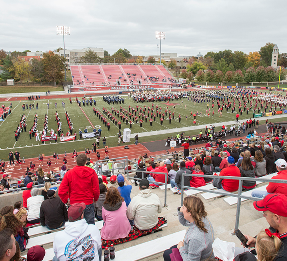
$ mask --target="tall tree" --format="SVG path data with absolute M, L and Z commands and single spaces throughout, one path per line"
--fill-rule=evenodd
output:
M 204 80 L 205 75 L 204 74 L 203 70 L 199 70 L 196 74 L 196 78 L 198 82 L 203 82 Z
M 126 59 L 131 58 L 132 55 L 130 53 L 127 49 L 121 49 L 121 48 L 115 52 L 114 55 L 122 54 Z
M 3 61 L 6 57 L 7 56 L 5 51 L 2 49 L 0 51 L 0 65 L 4 64 L 3 63 Z
M 96 52 L 90 49 L 88 49 L 85 53 L 85 55 L 80 58 L 80 63 L 100 63 L 102 60 L 97 54 Z
M 195 61 L 191 64 L 193 65 L 189 65 L 188 63 L 187 68 L 188 73 L 190 70 L 195 76 L 199 70 L 206 70 L 206 68 L 203 64 L 203 63 L 199 61 Z
M 257 68 L 260 64 L 260 62 L 261 56 L 259 52 L 250 52 L 248 56 L 247 55 L 247 60 L 250 66 L 255 67 L 253 68 Z
M 3 73 L 1 74 L 1 78 L 4 80 L 10 79 L 14 79 L 15 73 L 15 69 L 13 64 L 11 55 L 7 55 L 3 60 Z
M 263 66 L 259 66 L 256 70 L 256 81 L 258 82 L 262 82 L 266 80 L 266 72 L 264 67 Z
M 24 60 L 20 58 L 17 58 L 13 60 L 13 64 L 15 72 L 15 77 L 13 78 L 17 81 L 19 80 L 20 82 L 27 81 L 30 79 L 30 64 Z
M 224 77 L 224 81 L 229 83 L 233 82 L 233 72 L 231 71 L 227 71 Z
M 244 76 L 241 70 L 236 70 L 233 77 L 233 81 L 236 83 L 242 83 L 244 80 Z
M 222 71 L 223 74 L 225 75 L 225 74 L 229 69 L 228 65 L 224 58 L 221 58 L 216 64 L 216 69 Z
M 214 81 L 219 83 L 223 81 L 224 75 L 222 71 L 218 70 L 217 70 L 214 77 Z
M 51 51 L 47 52 L 49 53 L 44 53 L 43 56 L 43 60 L 42 60 L 44 68 L 46 82 L 54 82 L 54 83 L 56 86 L 56 82 L 60 82 L 63 81 L 64 74 L 64 70 L 66 66 L 66 59 L 63 57 L 56 55 Z
M 213 82 L 214 80 L 214 72 L 212 70 L 208 70 L 205 74 L 205 78 L 207 82 Z
M 246 71 L 244 78 L 245 82 L 249 83 L 257 81 L 256 80 L 256 73 L 254 67 L 249 67 Z
M 287 57 L 286 57 L 282 55 L 280 55 L 278 62 L 278 66 L 283 66 L 281 67 L 286 68 L 287 66 Z
M 105 63 L 109 63 L 114 61 L 111 61 L 111 58 L 109 53 L 107 52 L 109 51 L 104 50 L 104 57 L 103 62 Z
M 45 77 L 44 76 L 45 74 L 44 69 L 44 65 L 42 60 L 32 59 L 31 66 L 31 76 L 33 77 L 33 81 L 36 82 L 43 82 Z
M 265 77 L 265 81 L 270 82 L 276 81 L 277 80 L 276 77 L 276 72 L 273 67 L 269 66 L 265 69 L 266 74 Z
M 247 61 L 247 56 L 244 52 L 240 51 L 235 51 L 233 55 L 233 61 L 234 59 L 233 63 L 235 70 L 243 70 L 245 65 Z
M 261 56 L 261 65 L 266 66 L 270 66 L 271 64 L 273 48 L 275 45 L 275 44 L 268 42 L 265 46 L 261 47 L 259 52 Z
M 172 60 L 168 63 L 168 68 L 173 69 L 176 67 L 177 63 L 174 59 L 170 59 Z

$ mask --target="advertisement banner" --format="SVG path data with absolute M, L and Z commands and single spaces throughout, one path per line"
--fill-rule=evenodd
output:
M 258 114 L 254 114 L 254 118 L 257 118 L 262 117 L 262 113 L 256 113 Z
M 276 111 L 276 114 L 282 114 L 282 111 Z
M 270 112 L 268 113 L 266 113 L 265 116 L 272 116 L 272 113 Z
M 42 135 L 41 137 L 41 141 L 46 141 L 57 140 L 57 134 L 55 134 L 51 136 L 44 136 Z
M 93 132 L 91 133 L 82 133 L 82 138 L 91 138 L 95 137 L 95 133 Z
M 72 136 L 66 136 L 60 137 L 60 141 L 62 142 L 66 141 L 70 141 L 75 140 L 75 136 L 74 135 Z

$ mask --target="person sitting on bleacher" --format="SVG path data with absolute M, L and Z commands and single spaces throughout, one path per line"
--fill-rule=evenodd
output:
M 220 171 L 220 164 L 222 160 L 222 158 L 218 156 L 218 151 L 216 151 L 215 150 L 214 155 L 211 159 L 213 165 L 215 169 L 215 171 L 221 172 Z
M 28 172 L 27 175 L 24 180 L 24 185 L 26 188 L 27 184 L 29 184 L 31 182 L 33 182 L 32 178 L 31 178 L 33 173 L 32 172 Z
M 67 209 L 63 202 L 61 201 L 59 197 L 56 197 L 56 193 L 57 187 L 53 187 L 48 190 L 47 195 L 48 195 L 48 199 L 43 201 L 41 205 L 40 212 L 40 222 L 42 226 L 46 226 L 49 229 L 56 229 L 64 225 L 66 221 L 68 221 Z
M 147 173 L 142 172 L 147 170 L 146 169 L 144 166 L 143 162 L 139 162 L 138 167 L 138 169 L 136 171 L 136 175 L 134 176 L 135 180 L 135 186 L 137 186 L 139 181 L 139 179 L 145 178 L 147 177 Z
M 27 201 L 29 197 L 30 199 L 31 195 L 31 191 L 33 186 L 33 182 L 31 182 L 27 184 L 27 189 L 23 191 L 22 195 L 23 203 L 23 207 L 26 208 L 27 208 Z
M 2 177 L 1 183 L 4 187 L 4 189 L 8 189 L 9 191 L 10 185 L 8 179 L 9 175 L 8 177 L 8 174 L 3 174 L 3 179 Z
M 270 226 L 269 229 L 264 230 L 272 237 L 278 237 L 282 243 L 278 253 L 272 260 L 277 261 L 283 261 L 287 260 L 287 196 L 280 194 L 269 194 L 262 200 L 258 201 L 254 201 L 253 204 L 254 208 L 259 211 L 263 211 L 263 215 Z M 246 239 L 248 239 L 247 244 L 250 248 L 256 247 L 256 238 L 245 234 Z M 236 248 L 235 255 L 241 254 L 242 255 L 249 255 L 252 253 L 246 251 L 246 249 L 242 248 Z M 237 259 L 237 256 L 234 260 L 251 260 L 249 259 Z
M 38 193 L 41 193 L 39 189 L 37 188 L 33 188 L 31 191 L 31 197 L 27 199 L 27 203 L 28 215 L 27 219 L 30 224 L 40 223 L 40 209 L 41 205 L 44 200 L 44 197 Z
M 221 172 L 222 169 L 223 171 L 223 169 L 228 167 L 228 159 L 227 152 L 222 152 L 222 160 L 219 167 Z
M 187 174 L 191 174 L 191 172 L 190 170 L 186 168 L 185 161 L 181 161 L 180 164 L 180 169 L 177 173 L 175 179 L 175 181 L 178 195 L 179 194 L 181 194 L 181 183 L 182 175 L 183 173 Z M 185 176 L 184 179 L 184 186 L 190 186 L 190 176 Z
M 238 190 L 239 186 L 239 182 L 238 180 L 230 179 L 225 179 L 217 178 L 213 180 L 213 185 L 219 189 L 223 189 L 229 192 L 233 192 Z M 230 156 L 227 158 L 228 162 L 228 167 L 224 168 L 220 173 L 219 176 L 230 176 L 241 177 L 240 171 L 238 167 L 235 166 L 235 162 L 233 157 L 231 156 Z
M 285 183 L 276 183 L 270 182 L 266 189 L 266 191 L 255 190 L 252 192 L 252 196 L 254 197 L 263 198 L 270 193 L 278 193 L 287 195 L 287 184 Z M 272 177 L 272 179 L 280 179 L 287 180 L 287 162 L 283 159 L 279 159 L 275 162 L 278 173 L 276 176 Z
M 179 221 L 183 226 L 187 226 L 188 229 L 183 240 L 178 243 L 178 245 L 175 245 L 165 251 L 163 255 L 165 261 L 176 260 L 170 257 L 176 254 L 178 256 L 179 254 L 183 261 L 192 260 L 206 260 L 214 257 L 212 246 L 214 239 L 214 231 L 212 225 L 207 216 L 203 202 L 197 197 L 193 196 L 184 197 L 183 206 L 178 209 L 178 215 Z
M 266 165 L 266 173 L 269 174 L 274 173 L 276 172 L 275 157 L 272 152 L 270 148 L 269 147 L 265 149 L 266 157 L 265 155 Z
M 160 183 L 165 183 L 165 179 L 166 175 L 164 173 L 168 174 L 168 171 L 166 167 L 165 166 L 165 162 L 161 161 L 159 166 L 152 171 L 156 173 L 150 173 L 151 176 L 147 178 L 150 183 L 154 185 L 152 186 L 158 187 L 159 185 L 163 185 Z
M 196 187 L 194 188 L 200 187 L 205 185 L 205 181 L 203 177 L 198 177 L 192 176 L 194 177 L 191 177 L 190 183 L 190 187 Z M 194 170 L 193 170 L 192 174 L 203 175 L 205 174 L 201 171 L 201 169 L 200 165 L 196 165 Z
M 139 184 L 140 193 L 136 196 L 132 198 L 127 210 L 127 216 L 129 220 L 134 220 L 134 224 L 138 229 L 143 230 L 147 230 L 153 228 L 158 222 L 158 213 L 161 213 L 161 203 L 159 198 L 156 194 L 152 193 L 149 187 L 149 181 L 146 179 L 142 179 Z
M 244 177 L 255 178 L 255 170 L 251 162 L 250 157 L 244 157 L 242 161 L 241 166 L 239 167 L 241 175 L 241 177 Z M 242 182 L 242 186 L 243 190 L 248 190 L 253 189 L 256 185 L 256 181 L 252 180 L 245 180 Z
M 74 203 L 69 207 L 68 212 L 68 220 L 70 221 L 65 224 L 65 228 L 63 231 L 57 232 L 54 239 L 53 246 L 55 256 L 53 260 L 65 261 L 68 260 L 97 260 L 101 261 L 101 255 L 102 251 L 101 246 L 101 238 L 100 233 L 98 227 L 93 224 L 88 224 L 84 218 L 84 210 L 86 207 L 85 203 Z

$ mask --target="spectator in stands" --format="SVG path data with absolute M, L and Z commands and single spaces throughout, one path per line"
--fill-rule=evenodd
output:
M 218 156 L 218 152 L 216 151 L 215 150 L 214 155 L 211 159 L 213 165 L 216 172 L 220 172 L 221 168 L 220 170 L 220 164 L 222 160 L 222 158 Z
M 253 202 L 254 208 L 259 211 L 263 211 L 263 215 L 266 219 L 270 226 L 269 229 L 264 230 L 272 237 L 279 237 L 282 243 L 279 249 L 279 251 L 275 259 L 265 259 L 268 260 L 273 260 L 280 261 L 287 260 L 287 199 L 286 195 L 278 194 L 269 194 L 262 200 Z M 247 243 L 248 247 L 256 247 L 259 251 L 257 251 L 260 259 L 260 248 L 256 245 L 260 239 L 260 234 L 257 238 L 246 235 L 244 236 L 248 239 Z M 241 253 L 246 252 L 246 249 L 242 248 L 237 248 L 235 252 L 235 256 Z
M 42 261 L 44 259 L 45 255 L 45 249 L 41 246 L 37 245 L 32 247 L 28 250 L 27 257 L 27 261 Z
M 31 182 L 27 184 L 27 189 L 23 191 L 22 195 L 23 203 L 23 207 L 26 208 L 27 208 L 27 201 L 29 197 L 30 199 L 31 195 L 31 191 L 33 186 L 33 182 Z
M 189 155 L 189 142 L 187 141 L 185 141 L 181 146 L 185 147 L 184 148 L 184 158 L 187 158 Z
M 48 195 L 48 199 L 43 201 L 41 205 L 40 212 L 40 222 L 42 226 L 46 226 L 49 229 L 56 229 L 64 225 L 66 221 L 68 221 L 67 209 L 63 202 L 61 201 L 59 197 L 56 197 L 56 193 L 57 187 L 53 187 L 48 190 L 47 195 Z
M 121 195 L 124 198 L 127 208 L 130 203 L 131 199 L 130 194 L 131 194 L 132 186 L 130 182 L 126 177 L 127 176 L 123 175 L 119 174 L 117 177 L 117 181 L 119 186 L 118 189 Z M 123 185 L 126 183 L 128 185 Z
M 212 163 L 212 159 L 210 157 L 206 157 L 205 160 L 205 165 L 204 163 L 203 168 L 202 170 L 205 175 L 210 175 L 212 176 L 214 171 L 214 167 Z M 206 182 L 210 182 L 214 179 L 204 177 L 205 182 L 208 183 Z
M 214 179 L 213 184 L 216 187 L 220 189 L 221 188 L 227 191 L 232 192 L 237 191 L 239 186 L 239 181 L 237 180 L 229 179 L 225 179 L 217 178 L 219 179 Z M 226 159 L 228 159 L 228 167 L 227 167 L 220 171 L 219 177 L 222 176 L 232 176 L 239 177 L 241 176 L 239 168 L 235 166 L 235 162 L 233 157 L 231 156 L 230 156 Z
M 106 198 L 103 205 L 102 213 L 102 217 L 104 222 L 104 226 L 101 230 L 101 235 L 102 239 L 107 240 L 113 240 L 121 238 L 125 238 L 129 233 L 131 229 L 131 226 L 126 214 L 127 208 L 125 203 L 118 190 L 114 187 L 110 187 L 106 195 Z
M 32 174 L 32 172 L 28 172 L 24 180 L 24 186 L 26 187 L 28 183 L 33 182 L 32 177 L 33 172 Z
M 239 158 L 239 154 L 236 148 L 234 147 L 233 147 L 231 152 L 230 155 L 231 156 L 234 158 L 235 162 L 236 163 L 237 163 Z
M 88 224 L 84 218 L 84 209 L 86 208 L 86 204 L 82 202 L 83 203 L 75 203 L 70 206 L 68 210 L 68 220 L 70 221 L 65 224 L 65 229 L 62 231 L 56 233 L 53 244 L 54 252 L 55 256 L 59 261 L 70 260 L 97 260 L 101 261 L 101 255 L 102 251 L 101 246 L 101 238 L 99 230 L 94 224 Z
M 255 161 L 251 158 L 249 157 L 251 157 L 251 154 L 249 150 L 245 150 L 244 153 L 243 158 L 238 161 L 237 165 L 238 169 L 241 165 L 242 161 L 244 157 L 248 157 L 251 159 L 251 162 L 254 168 L 256 167 L 256 165 Z
M 186 162 L 182 161 L 180 163 L 180 169 L 177 173 L 175 179 L 175 181 L 178 195 L 179 194 L 181 194 L 181 183 L 182 175 L 183 173 L 190 174 L 191 174 L 191 172 L 190 170 L 186 168 L 185 163 Z M 185 176 L 184 179 L 184 186 L 190 186 L 190 176 Z
M 262 150 L 257 150 L 255 153 L 255 159 L 254 157 L 256 165 L 255 170 L 255 174 L 258 178 L 259 177 L 266 175 L 266 161 L 263 157 L 263 155 L 261 151 Z
M 241 177 L 246 177 L 255 178 L 255 171 L 250 159 L 250 157 L 244 157 L 241 165 L 239 169 L 241 174 Z M 256 181 L 252 180 L 245 180 L 242 182 L 242 186 L 243 190 L 248 190 L 253 189 L 256 185 Z M 259 152 L 261 153 L 260 150 Z
M 28 218 L 27 216 L 28 223 L 32 224 L 39 223 L 40 221 L 40 209 L 41 205 L 44 200 L 44 197 L 38 193 L 41 193 L 39 189 L 37 188 L 33 188 L 31 191 L 31 197 L 27 199 L 27 204 L 28 214 Z
M 127 216 L 129 220 L 134 220 L 134 224 L 138 229 L 143 230 L 147 230 L 153 228 L 158 222 L 158 213 L 161 213 L 161 203 L 159 198 L 156 194 L 152 193 L 149 187 L 149 181 L 146 179 L 142 179 L 139 184 L 139 188 L 140 192 L 137 196 L 133 197 L 128 207 L 127 212 Z
M 183 241 L 181 241 L 176 245 L 165 251 L 163 255 L 165 261 L 173 260 L 170 256 L 173 251 L 177 251 L 181 257 L 183 261 L 190 260 L 205 260 L 214 257 L 212 245 L 214 238 L 214 233 L 212 225 L 207 216 L 203 202 L 197 197 L 193 196 L 189 196 L 184 198 L 183 205 L 178 211 L 179 222 L 184 226 L 187 226 L 188 228 Z
M 252 196 L 254 197 L 263 198 L 267 195 L 271 193 L 278 193 L 287 195 L 287 184 L 285 183 L 276 183 L 270 182 L 266 189 L 266 191 L 255 190 L 252 192 Z M 287 180 L 287 162 L 283 159 L 279 159 L 275 162 L 278 173 L 276 176 L 272 177 L 272 179 L 280 179 Z
M 14 203 L 14 207 L 13 214 L 15 215 L 22 207 L 22 201 L 18 201 Z
M 48 197 L 47 193 L 51 186 L 51 183 L 49 182 L 45 182 L 44 188 L 41 193 L 42 195 L 43 197 L 44 195 L 44 200 L 48 199 Z
M 228 167 L 228 159 L 227 152 L 221 152 L 222 154 L 222 160 L 220 164 L 220 171 L 223 170 L 223 169 Z
M 9 191 L 10 185 L 8 179 L 9 175 L 8 177 L 8 174 L 3 174 L 3 179 L 2 177 L 1 184 L 3 185 L 4 189 L 8 189 Z
M 59 188 L 58 194 L 65 205 L 68 201 L 68 197 L 70 200 L 70 204 L 83 202 L 87 205 L 84 211 L 85 220 L 86 219 L 88 224 L 94 224 L 94 220 L 95 216 L 93 202 L 98 200 L 100 192 L 99 191 L 99 184 L 98 177 L 94 169 L 85 166 L 87 159 L 86 154 L 82 153 L 76 157 L 77 166 L 67 172 L 64 177 Z
M 153 173 L 151 173 L 151 176 L 147 178 L 150 183 L 155 185 L 156 186 L 163 185 L 160 183 L 165 183 L 165 179 L 167 175 L 163 174 L 164 173 L 168 174 L 167 167 L 166 169 L 165 164 L 163 160 L 158 167 L 154 169 Z
M 145 166 L 144 168 L 143 162 L 139 162 L 138 167 L 138 169 L 136 171 L 136 175 L 133 177 L 138 179 L 137 181 L 135 178 L 135 186 L 137 186 L 139 181 L 139 179 L 145 178 L 147 177 L 147 173 L 142 172 L 147 170 L 145 168 Z
M 265 150 L 266 156 L 265 155 L 266 165 L 266 170 L 267 174 L 275 173 L 276 172 L 275 157 L 272 152 L 270 148 L 266 148 Z
M 283 154 L 280 150 L 279 146 L 277 145 L 275 145 L 274 148 L 274 153 L 275 161 L 279 159 L 284 159 L 285 161 L 285 156 Z
M 170 182 L 172 188 L 176 186 L 175 179 L 178 169 L 179 171 L 178 165 L 177 163 L 173 163 L 172 167 L 171 165 L 167 166 L 168 174 L 168 175 Z
M 102 220 L 102 208 L 106 197 L 107 189 L 106 185 L 103 183 L 99 185 L 100 193 L 99 198 L 95 203 L 94 201 L 95 211 L 96 217 L 98 221 Z
M 63 164 L 62 168 L 61 166 L 60 175 L 61 179 L 63 179 L 66 172 L 67 172 L 67 168 L 65 164 Z
M 202 169 L 203 165 L 203 161 L 200 154 L 197 154 L 195 158 L 194 163 L 196 165 L 200 165 L 201 169 Z M 186 167 L 187 169 L 187 166 Z
M 190 187 L 196 187 L 194 188 L 200 187 L 205 185 L 205 181 L 203 177 L 197 177 L 193 176 L 195 177 L 191 177 L 190 183 Z M 200 165 L 196 165 L 194 170 L 193 170 L 192 174 L 203 175 L 205 174 L 201 171 Z
M 0 260 L 3 261 L 7 261 L 12 259 L 16 253 L 16 242 L 15 238 L 13 234 L 13 230 L 8 228 L 6 229 L 2 229 L 4 230 L 0 231 Z
M 42 168 L 40 167 L 39 166 L 37 173 L 37 178 L 38 184 L 44 184 L 45 183 L 44 178 L 45 174 L 44 176 L 44 172 Z
M 191 158 L 190 156 L 186 158 L 186 163 L 185 161 L 186 168 L 189 168 L 187 169 L 192 170 L 194 168 L 195 164 L 192 160 L 192 156 Z

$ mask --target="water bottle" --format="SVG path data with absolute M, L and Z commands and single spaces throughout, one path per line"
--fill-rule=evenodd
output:
M 110 258 L 111 260 L 115 259 L 115 249 L 113 245 L 114 244 L 111 244 L 110 249 Z
M 108 247 L 106 247 L 104 251 L 104 261 L 109 261 L 110 259 Z

